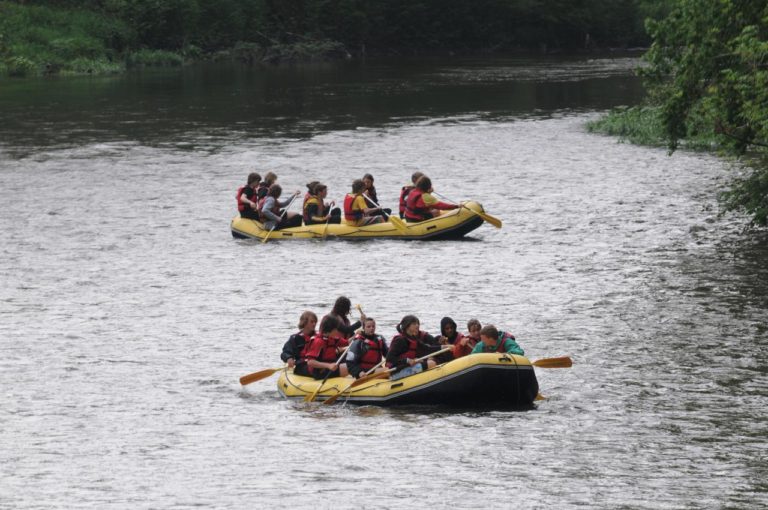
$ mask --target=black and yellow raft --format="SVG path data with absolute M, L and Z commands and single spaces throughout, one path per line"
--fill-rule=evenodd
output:
M 506 408 L 531 406 L 538 393 L 539 388 L 532 363 L 524 356 L 490 353 L 468 355 L 420 373 L 395 380 L 383 379 L 373 379 L 349 390 L 339 397 L 336 403 L 347 402 L 351 404 L 388 406 L 405 405 L 434 405 L 460 407 Z M 348 388 L 353 379 L 349 377 L 330 378 L 324 382 L 284 371 L 277 382 L 279 394 L 288 399 L 298 400 L 312 394 L 321 386 L 314 400 L 323 401 Z
M 405 229 L 401 230 L 390 222 L 364 226 L 355 226 L 344 224 L 318 224 L 274 230 L 269 236 L 269 240 L 292 239 L 318 239 L 327 238 L 350 239 L 391 238 L 395 239 L 422 240 L 452 239 L 459 238 L 478 228 L 485 221 L 477 213 L 484 213 L 482 206 L 475 201 L 465 202 L 463 207 L 445 212 L 438 217 L 418 223 L 404 223 Z M 231 231 L 234 238 L 245 238 L 264 239 L 269 232 L 260 221 L 242 218 L 238 215 L 231 222 Z

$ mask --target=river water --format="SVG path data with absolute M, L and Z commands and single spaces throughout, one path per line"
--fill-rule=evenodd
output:
M 0 82 L 0 441 L 0 508 L 378 507 L 529 508 L 755 508 L 768 506 L 768 351 L 768 237 L 763 233 L 743 233 L 744 217 L 717 215 L 716 195 L 734 170 L 711 155 L 632 146 L 585 132 L 584 123 L 610 107 L 640 102 L 643 90 L 631 71 L 638 61 L 610 56 L 590 59 L 434 59 L 278 69 L 209 66 L 115 77 Z M 278 354 L 304 308 L 323 314 L 342 293 L 361 305 L 388 338 L 402 314 L 415 313 L 432 333 L 446 314 L 463 326 L 472 316 L 514 332 L 530 359 L 571 355 L 573 369 L 536 370 L 545 400 L 526 412 L 330 407 L 282 401 L 272 378 L 241 388 L 239 376 L 280 365 Z M 316 178 L 329 184 L 331 198 L 340 200 L 352 179 L 373 172 L 381 201 L 390 206 L 412 171 L 421 170 L 451 199 L 476 199 L 505 223 L 501 231 L 485 224 L 461 242 L 233 241 L 229 231 L 236 189 L 252 170 L 273 170 L 289 192 Z

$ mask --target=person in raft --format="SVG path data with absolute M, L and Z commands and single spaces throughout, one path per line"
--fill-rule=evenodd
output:
M 260 218 L 264 224 L 264 228 L 268 230 L 301 226 L 302 218 L 299 214 L 282 210 L 281 208 L 288 206 L 291 202 L 291 197 L 281 201 L 279 199 L 282 193 L 281 185 L 273 184 L 265 197 L 261 199 L 259 204 Z M 300 194 L 297 190 L 292 196 L 292 198 Z
M 417 182 L 415 188 L 408 195 L 404 214 L 406 222 L 417 222 L 424 221 L 439 216 L 441 210 L 450 210 L 459 208 L 459 205 L 445 203 L 437 200 L 430 194 L 433 190 L 431 180 L 426 176 L 421 176 Z
M 355 226 L 361 226 L 379 223 L 386 221 L 383 217 L 378 215 L 382 210 L 377 207 L 369 207 L 363 195 L 364 185 L 362 179 L 355 179 L 352 184 L 352 191 L 344 197 L 344 219 L 347 224 Z
M 495 352 L 513 354 L 524 356 L 524 351 L 517 343 L 514 336 L 507 332 L 499 331 L 494 325 L 487 325 L 481 329 L 480 334 L 481 341 L 472 349 L 472 354 L 479 353 L 491 353 Z
M 238 188 L 236 195 L 238 211 L 241 217 L 245 218 L 258 220 L 258 206 L 257 189 L 261 181 L 261 175 L 255 172 L 249 174 L 247 180 L 247 184 Z
M 418 373 L 435 367 L 438 363 L 433 357 L 418 363 L 414 360 L 441 349 L 438 339 L 427 333 L 420 330 L 420 321 L 415 315 L 406 315 L 400 322 L 397 327 L 398 334 L 394 336 L 390 344 L 389 351 L 386 357 L 386 367 L 396 369 L 391 379 L 394 380 Z
M 379 201 L 374 183 L 374 177 L 370 174 L 365 174 L 362 179 L 364 184 L 364 188 L 363 195 L 366 200 L 368 204 L 374 207 L 379 207 Z M 391 209 L 387 208 L 382 208 L 379 214 L 387 216 L 391 214 Z
M 415 187 L 416 182 L 424 175 L 422 172 L 416 172 L 412 174 L 411 179 L 412 184 L 402 187 L 400 194 L 399 201 L 399 216 L 403 220 L 405 211 L 407 198 L 409 194 Z
M 365 314 L 361 312 L 361 320 L 354 323 L 350 322 L 349 316 L 351 309 L 351 302 L 346 296 L 339 296 L 336 300 L 330 313 L 323 317 L 322 321 L 329 317 L 335 318 L 339 323 L 339 329 L 345 339 L 349 339 L 354 335 L 356 330 L 361 327 L 366 318 Z
M 467 328 L 468 332 L 455 342 L 453 353 L 455 359 L 470 354 L 472 350 L 480 341 L 480 334 L 482 327 L 481 323 L 476 319 L 470 319 L 467 323 Z
M 260 183 L 257 189 L 257 198 L 260 200 L 267 196 L 269 189 L 277 180 L 277 175 L 271 171 L 264 175 L 264 180 Z
M 338 225 L 341 221 L 341 212 L 339 208 L 334 208 L 335 203 L 333 201 L 329 204 L 323 201 L 327 196 L 327 185 L 317 182 L 307 184 L 309 191 L 305 197 L 303 209 L 303 219 L 305 225 L 332 223 Z
M 323 379 L 327 377 L 344 377 L 349 374 L 346 363 L 336 363 L 349 343 L 342 335 L 339 329 L 340 324 L 338 320 L 331 316 L 326 316 L 321 322 L 319 331 L 312 339 L 306 350 L 306 359 L 310 375 L 316 379 Z
M 346 361 L 349 373 L 356 378 L 363 376 L 385 358 L 388 352 L 388 346 L 383 336 L 376 334 L 376 320 L 368 316 L 363 323 L 363 331 L 358 333 L 354 336 L 346 357 Z M 375 372 L 380 372 L 386 370 L 384 367 L 378 367 Z
M 316 314 L 310 311 L 306 311 L 301 314 L 298 324 L 298 332 L 290 336 L 288 340 L 284 345 L 280 356 L 282 361 L 293 369 L 294 374 L 308 376 L 309 372 L 306 360 L 306 348 L 315 334 L 315 329 L 318 320 Z

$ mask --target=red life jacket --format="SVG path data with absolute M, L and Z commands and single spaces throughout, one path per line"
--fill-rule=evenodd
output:
M 244 186 L 240 186 L 237 190 L 236 196 L 237 204 L 238 211 L 242 212 L 246 210 L 246 206 L 245 204 L 241 202 L 241 196 L 244 190 L 249 186 L 245 185 L 242 185 Z
M 421 206 L 417 206 L 417 202 L 421 199 L 424 193 L 421 189 L 414 188 L 407 196 L 405 212 L 404 211 L 405 218 L 415 221 L 423 221 L 432 218 L 432 214 L 429 209 L 429 208 Z
M 364 214 L 362 210 L 354 210 L 353 212 L 352 206 L 355 200 L 358 195 L 346 194 L 344 201 L 344 216 L 345 220 L 352 222 L 356 222 L 363 218 Z
M 414 186 L 404 186 L 401 190 L 399 201 L 399 208 L 400 216 L 403 217 L 406 208 L 406 204 L 407 198 L 412 190 L 416 187 Z
M 365 371 L 369 370 L 378 364 L 382 359 L 384 351 L 384 339 L 379 335 L 375 335 L 374 338 L 369 338 L 363 335 L 358 334 L 354 338 L 362 341 L 362 346 L 363 354 L 359 362 L 360 367 Z
M 345 347 L 349 344 L 345 339 L 339 338 L 330 338 L 318 332 L 312 339 L 306 348 L 305 354 L 307 359 L 314 359 L 317 361 L 325 363 L 335 363 L 339 357 L 336 349 Z
M 302 333 L 298 333 L 303 337 L 305 342 L 301 349 L 299 355 L 299 359 L 295 361 L 305 361 L 308 349 L 312 339 L 312 335 L 306 335 Z

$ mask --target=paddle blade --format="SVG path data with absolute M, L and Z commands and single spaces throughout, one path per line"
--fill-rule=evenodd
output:
M 497 228 L 501 228 L 502 224 L 501 220 L 491 215 L 484 213 L 477 213 L 483 220 L 489 223 Z
M 534 366 L 542 368 L 568 368 L 572 367 L 573 363 L 571 358 L 566 356 L 567 357 L 548 358 L 537 360 L 532 363 Z
M 537 395 L 534 400 L 539 401 L 545 400 L 548 398 L 544 396 L 540 393 L 537 393 Z
M 349 389 L 348 387 L 347 389 L 343 390 L 322 402 L 324 406 L 325 405 L 330 405 L 334 403 L 342 394 L 343 393 Z
M 244 386 L 263 379 L 269 377 L 281 369 L 267 369 L 256 372 L 243 376 L 239 380 L 240 384 Z
M 404 233 L 408 233 L 408 228 L 404 221 L 401 219 L 397 217 L 390 215 L 388 219 L 397 229 Z

